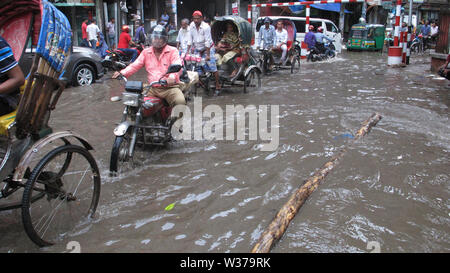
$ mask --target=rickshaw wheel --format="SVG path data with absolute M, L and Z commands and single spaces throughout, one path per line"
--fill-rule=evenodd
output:
M 42 158 L 33 170 L 25 186 L 22 202 L 22 218 L 25 230 L 30 239 L 40 247 L 51 245 L 68 233 L 88 222 L 93 217 L 98 204 L 100 192 L 100 173 L 95 160 L 88 150 L 78 145 L 65 145 L 52 150 Z
M 212 96 L 214 94 L 213 89 L 212 87 L 211 89 L 211 77 L 209 76 L 207 77 L 203 80 L 203 85 L 204 85 L 203 87 L 204 91 L 208 96 Z
M 299 56 L 295 56 L 292 58 L 291 65 L 291 74 L 296 73 L 298 73 L 300 70 L 300 58 Z
M 260 72 L 255 69 L 252 69 L 245 78 L 244 81 L 244 93 L 248 93 L 249 91 L 253 91 L 258 90 L 261 86 L 261 76 Z

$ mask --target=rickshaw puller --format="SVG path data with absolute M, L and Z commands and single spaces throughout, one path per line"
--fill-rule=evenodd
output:
M 216 61 L 214 56 L 211 51 L 213 48 L 213 41 L 211 35 L 211 29 L 209 25 L 203 21 L 203 14 L 199 11 L 195 11 L 193 14 L 193 21 L 190 26 L 190 37 L 188 45 L 188 52 L 194 50 L 201 54 L 202 57 L 205 58 L 206 63 L 204 66 L 205 71 L 213 73 L 215 77 L 216 93 L 217 95 L 220 91 L 221 87 L 219 80 L 219 74 L 216 65 Z
M 267 17 L 264 20 L 264 27 L 261 27 L 259 33 L 259 44 L 257 48 L 258 50 L 261 48 L 265 50 L 271 50 L 275 45 L 276 35 L 275 31 L 275 27 L 271 24 L 271 19 Z M 273 66 L 273 58 L 271 58 L 270 61 L 270 66 Z

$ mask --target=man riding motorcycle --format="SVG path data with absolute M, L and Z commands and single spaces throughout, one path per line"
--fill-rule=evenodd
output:
M 119 72 L 115 72 L 112 77 L 116 78 L 121 74 L 127 77 L 131 76 L 144 66 L 146 70 L 148 82 L 159 81 L 161 77 L 165 75 L 167 70 L 170 65 L 177 64 L 181 65 L 182 61 L 176 48 L 167 44 L 168 38 L 168 34 L 164 27 L 160 25 L 156 25 L 153 29 L 150 37 L 152 46 L 143 50 L 143 51 L 135 61 L 127 67 Z M 150 89 L 146 95 L 147 96 L 155 96 L 166 100 L 170 106 L 181 105 L 185 105 L 186 103 L 185 97 L 180 87 L 180 74 L 173 73 L 166 77 L 167 85 L 163 86 L 155 86 Z
M 307 45 L 309 50 L 311 50 L 315 47 L 316 41 L 316 39 L 314 31 L 314 27 L 315 26 L 311 25 L 309 27 L 309 32 L 305 35 L 305 39 L 304 40 Z
M 323 28 L 318 26 L 317 33 L 315 33 L 316 42 L 315 47 L 320 51 L 318 52 L 323 53 L 327 55 L 329 54 L 329 49 L 325 48 L 324 43 L 324 39 L 328 40 L 330 42 L 334 42 L 334 40 L 330 38 L 329 38 L 323 34 Z
M 128 25 L 124 25 L 122 28 L 122 33 L 120 34 L 119 41 L 117 48 L 119 50 L 123 52 L 131 58 L 131 62 L 133 62 L 137 59 L 138 51 L 135 49 L 129 47 L 133 45 L 137 46 L 132 40 L 130 35 L 129 32 L 130 30 Z

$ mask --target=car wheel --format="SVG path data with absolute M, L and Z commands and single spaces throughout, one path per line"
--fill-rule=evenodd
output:
M 74 71 L 73 78 L 72 82 L 74 86 L 82 86 L 89 85 L 95 82 L 95 70 L 90 65 L 86 64 L 79 64 Z

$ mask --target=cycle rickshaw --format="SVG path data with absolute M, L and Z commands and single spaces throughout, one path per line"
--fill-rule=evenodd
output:
M 227 24 L 231 24 L 240 41 L 239 47 L 235 49 L 237 54 L 227 63 L 217 64 L 220 80 L 221 87 L 243 87 L 244 93 L 261 88 L 261 71 L 257 64 L 257 58 L 250 47 L 253 36 L 251 24 L 246 20 L 238 16 L 224 16 L 222 17 L 216 17 L 211 26 L 211 34 L 214 45 L 217 49 L 221 40 L 227 29 Z M 209 95 L 215 82 L 214 74 L 202 72 L 202 67 L 204 60 L 199 56 L 188 55 L 185 59 L 189 70 L 195 70 L 200 73 L 199 83 Z M 216 62 L 219 53 L 216 49 Z M 235 68 L 237 72 L 233 76 L 232 73 Z M 232 61 L 234 63 L 233 67 L 229 65 Z
M 296 41 L 296 35 L 297 31 L 294 22 L 288 19 L 280 19 L 273 22 L 273 24 L 276 28 L 277 23 L 280 21 L 282 22 L 288 34 L 287 47 L 287 59 L 286 66 L 290 68 L 291 73 L 297 73 L 300 71 L 301 49 L 299 45 L 298 41 Z M 274 63 L 273 70 L 276 70 L 284 68 L 281 62 L 282 51 L 279 49 L 272 50 L 268 49 L 262 49 L 261 52 L 260 59 L 258 63 L 264 75 L 265 74 L 270 71 L 270 59 L 273 58 Z
M 65 86 L 65 81 L 58 79 L 63 72 L 64 64 L 71 50 L 71 27 L 66 17 L 50 3 L 44 0 L 13 1 L 7 0 L 0 3 L 0 34 L 10 45 L 16 59 L 20 64 L 24 57 L 25 49 L 31 40 L 32 49 L 36 52 L 31 70 L 23 87 L 18 108 L 12 113 L 0 117 L 0 217 L 9 216 L 2 211 L 17 209 L 21 209 L 22 221 L 26 233 L 31 240 L 40 247 L 48 246 L 56 243 L 77 228 L 87 224 L 95 212 L 99 201 L 101 179 L 98 167 L 95 160 L 89 151 L 93 149 L 86 139 L 69 131 L 54 132 L 48 125 L 51 111 L 55 109 L 56 104 Z

